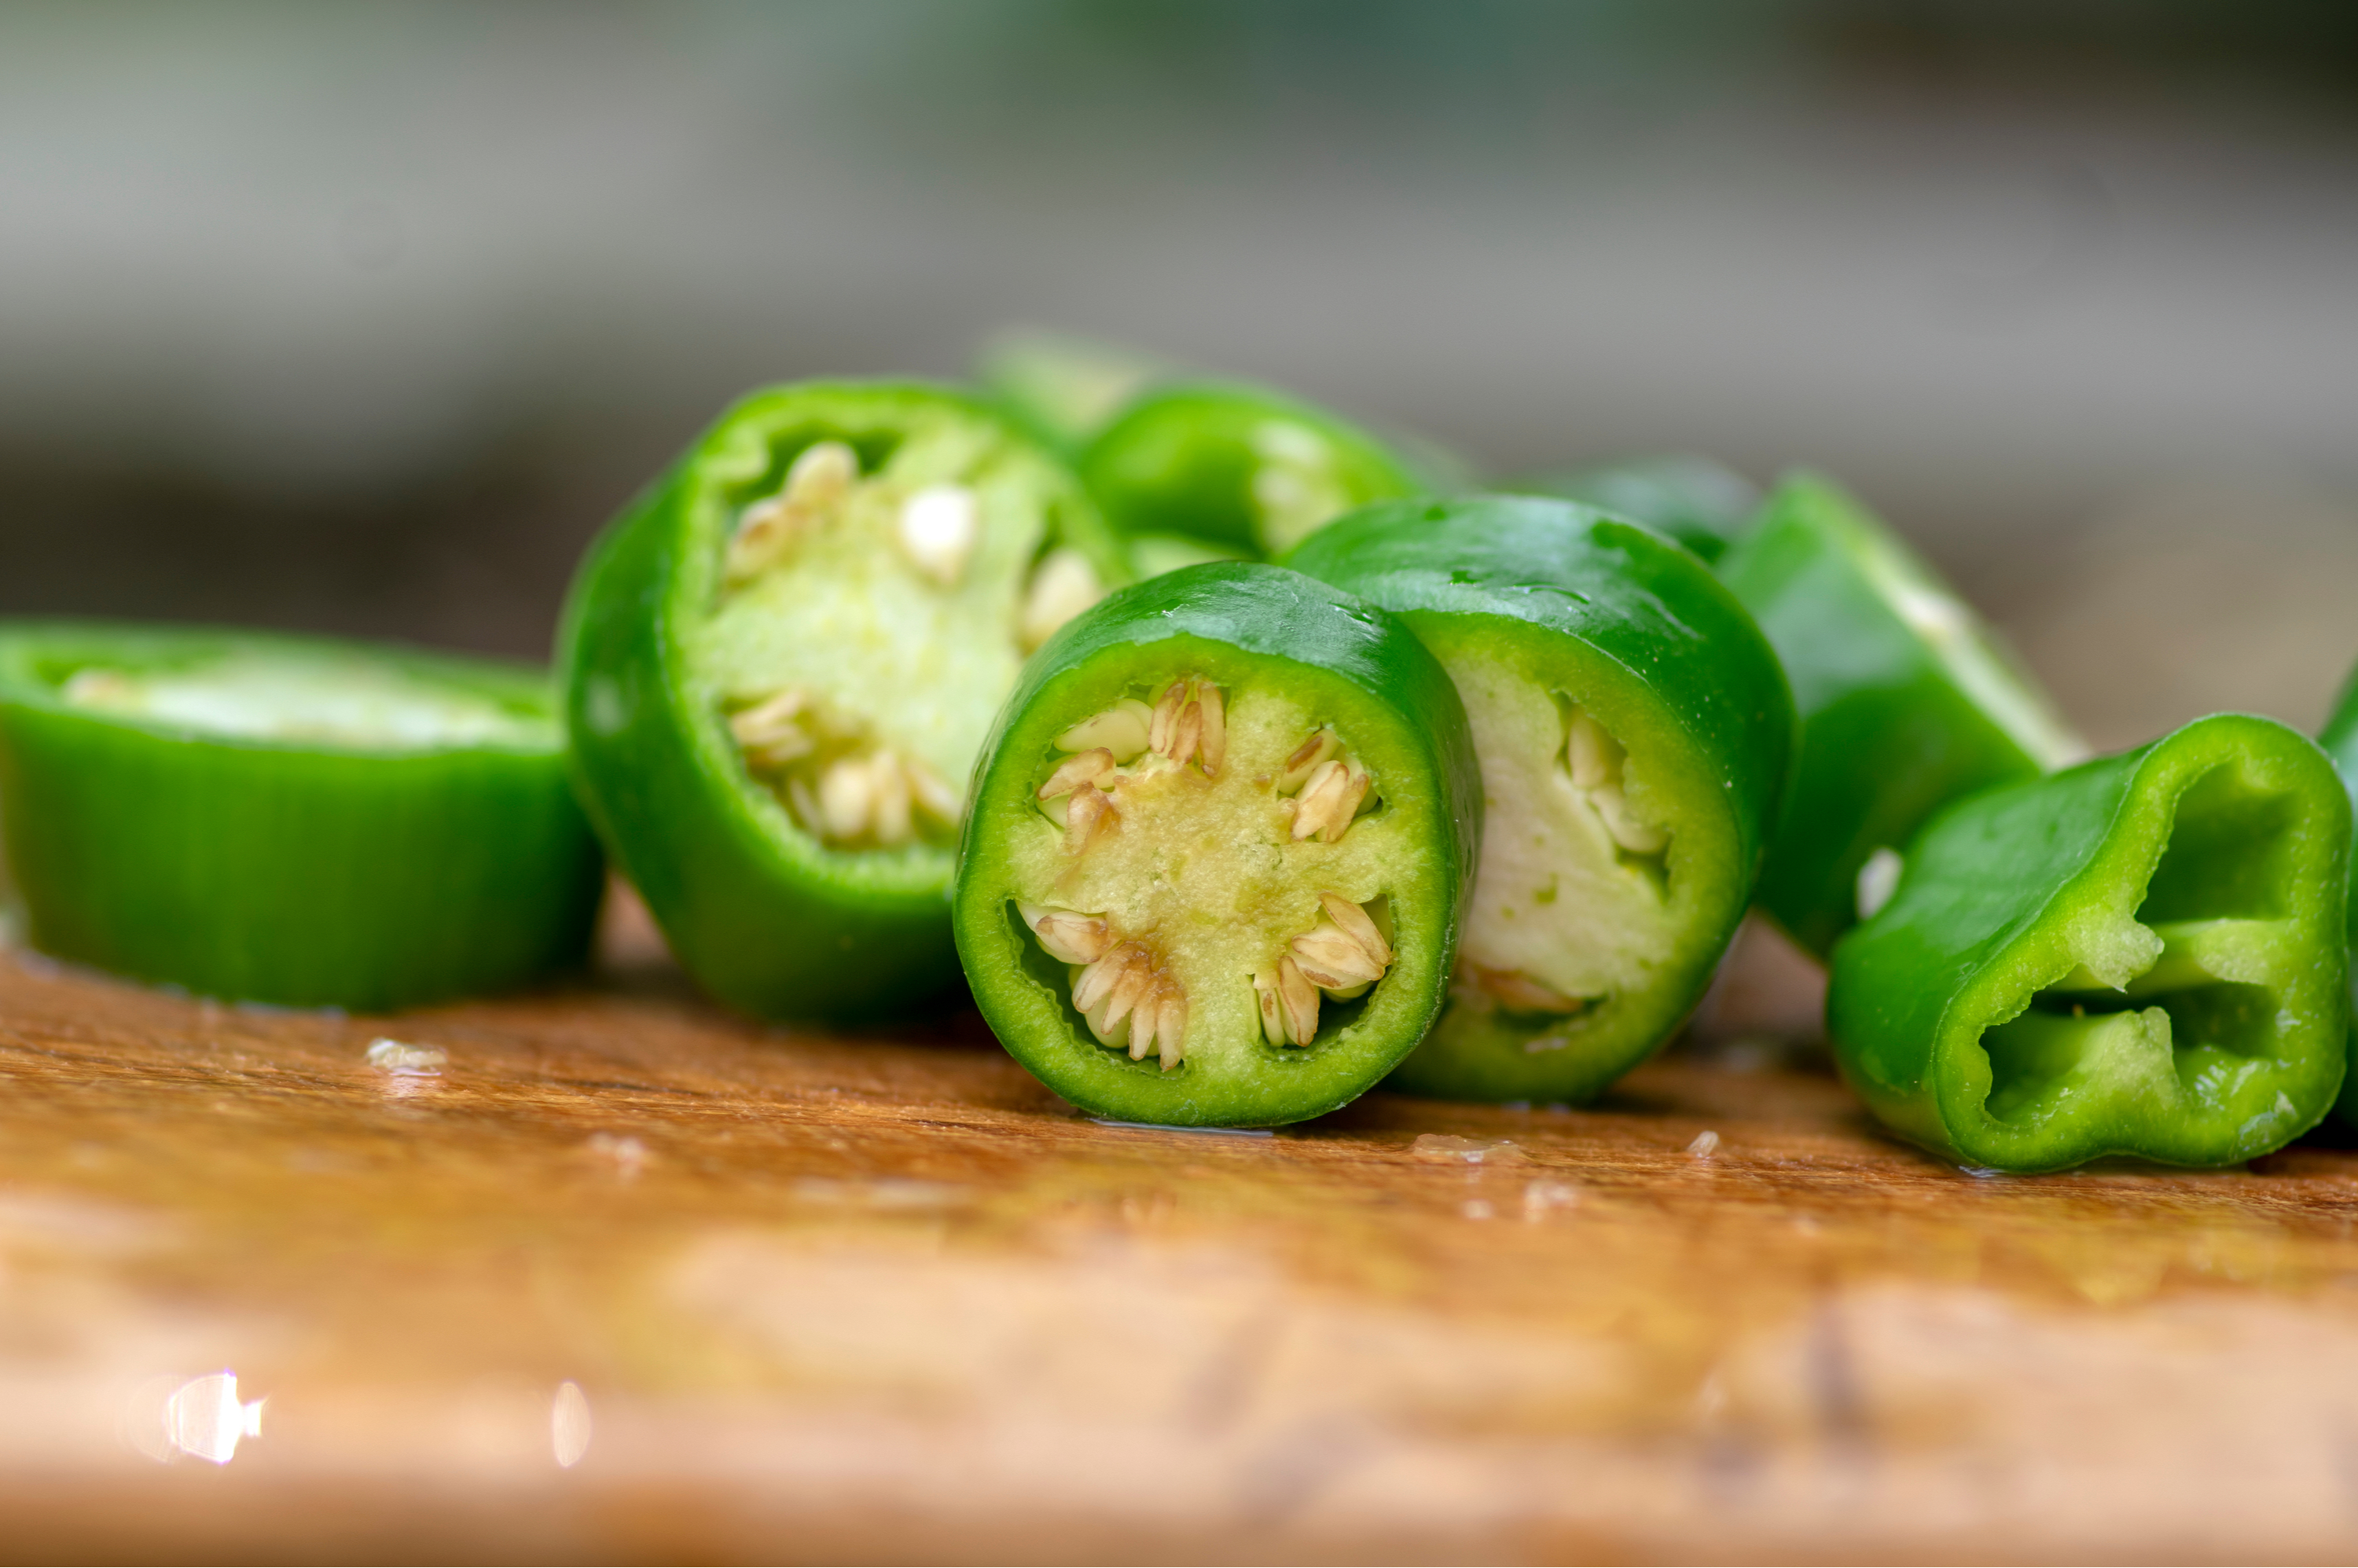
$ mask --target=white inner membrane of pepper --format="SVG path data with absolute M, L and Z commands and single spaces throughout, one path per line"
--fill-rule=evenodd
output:
M 991 432 L 955 420 L 914 427 L 871 470 L 845 441 L 817 440 L 796 454 L 778 489 L 741 507 L 725 549 L 719 603 L 698 633 L 693 655 L 749 770 L 809 833 L 837 849 L 885 850 L 917 841 L 951 842 L 962 808 L 960 787 L 1025 654 L 1105 590 L 1093 567 L 1070 548 L 1044 549 L 1044 464 Z
M 1401 822 L 1381 809 L 1382 787 L 1339 734 L 1283 692 L 1183 676 L 1074 723 L 1040 766 L 1034 818 L 1009 847 L 1019 915 L 1045 952 L 1065 964 L 1074 1002 L 1102 1045 L 1173 1070 L 1185 1061 L 1237 1067 L 1263 1053 L 1319 1044 L 1355 1026 L 1334 1010 L 1368 994 L 1393 961 L 1386 868 L 1402 860 Z
M 1486 795 L 1486 825 L 1479 871 L 1451 992 L 1456 1004 L 1482 1011 L 1564 1017 L 1644 984 L 1677 950 L 1677 932 L 1665 893 L 1663 866 L 1671 838 L 1644 807 L 1641 767 L 1592 714 L 1537 685 L 1513 665 L 1461 648 L 1444 658 L 1466 708 Z
M 375 751 L 430 750 L 471 745 L 553 746 L 558 738 L 554 715 L 520 710 L 485 695 L 422 679 L 393 665 L 318 652 L 297 654 L 239 654 L 169 668 L 127 669 L 96 665 L 81 667 L 64 681 L 59 693 L 71 707 L 231 738 L 319 743 Z

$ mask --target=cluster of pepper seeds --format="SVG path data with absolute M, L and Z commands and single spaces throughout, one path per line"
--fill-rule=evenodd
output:
M 1154 705 L 1128 698 L 1067 730 L 1055 743 L 1066 756 L 1035 792 L 1041 812 L 1063 829 L 1065 855 L 1082 857 L 1107 834 L 1121 831 L 1126 793 L 1158 775 L 1194 767 L 1206 781 L 1220 778 L 1228 760 L 1227 699 L 1217 684 L 1189 676 L 1171 683 Z M 1107 915 L 1019 903 L 1018 913 L 1049 955 L 1068 966 L 1072 1000 L 1098 1040 L 1141 1060 L 1153 1052 L 1166 1072 L 1184 1060 L 1189 998 L 1173 968 L 1150 939 L 1120 932 Z M 1339 1000 L 1360 997 L 1388 970 L 1394 956 L 1374 914 L 1336 891 L 1320 891 L 1321 916 L 1250 976 L 1263 1035 L 1273 1045 L 1308 1045 L 1316 1036 L 1322 995 Z M 1265 788 L 1280 802 L 1292 839 L 1340 843 L 1358 816 L 1374 806 L 1371 775 L 1330 728 L 1309 735 L 1272 776 L 1244 782 L 1244 788 Z
M 867 719 L 842 711 L 805 687 L 790 686 L 757 695 L 728 715 L 728 724 L 749 772 L 776 793 L 803 828 L 833 848 L 895 849 L 922 837 L 944 843 L 955 835 L 962 814 L 962 799 L 933 766 L 878 739 Z M 805 449 L 790 465 L 780 491 L 744 508 L 722 561 L 724 587 L 739 589 L 767 571 L 792 568 L 799 547 L 820 531 L 881 506 L 889 508 L 892 546 L 917 576 L 946 591 L 959 586 L 982 535 L 979 499 L 968 485 L 929 483 L 901 496 L 861 478 L 857 452 L 844 441 L 822 440 Z M 1015 641 L 1027 654 L 1104 593 L 1104 585 L 1087 559 L 1070 547 L 1048 550 L 1033 568 L 1016 615 Z

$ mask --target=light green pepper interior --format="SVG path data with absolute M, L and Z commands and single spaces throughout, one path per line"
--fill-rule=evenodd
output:
M 430 681 L 394 663 L 316 651 L 280 654 L 256 649 L 161 665 L 124 666 L 86 661 L 59 675 L 59 696 L 70 708 L 224 738 L 320 744 L 372 752 L 428 751 L 473 745 L 551 750 L 557 741 L 555 717 L 546 705 L 528 707 L 450 684 Z
M 1104 590 L 1097 573 L 1075 550 L 1051 547 L 1043 460 L 990 426 L 945 412 L 885 437 L 807 429 L 778 440 L 770 471 L 736 494 L 713 607 L 689 633 L 688 663 L 697 691 L 726 718 L 752 774 L 775 794 L 798 827 L 839 850 L 892 850 L 917 841 L 946 847 L 955 837 L 964 784 L 995 713 L 1030 649 Z M 785 536 L 753 552 L 757 528 Z
M 2029 1134 L 2058 1117 L 2235 1115 L 2255 1145 L 2278 1136 L 2277 1123 L 2297 1114 L 2279 1085 L 2279 1039 L 2288 1022 L 2279 999 L 2301 952 L 2285 885 L 2295 866 L 2296 799 L 2260 786 L 2230 763 L 2202 773 L 2161 810 L 2166 842 L 2147 856 L 2116 902 L 2086 909 L 2045 965 L 2054 977 L 1979 1038 L 1990 1067 L 1985 1113 L 2005 1130 Z
M 1106 946 L 1132 945 L 1184 1004 L 1184 1038 L 1160 1054 L 1166 1070 L 1184 1060 L 1217 1074 L 1241 1074 L 1251 1060 L 1280 1054 L 1302 1059 L 1349 1032 L 1372 983 L 1325 989 L 1315 1005 L 1317 1030 L 1307 1042 L 1287 1044 L 1269 1037 L 1263 991 L 1297 941 L 1333 924 L 1319 895 L 1331 894 L 1364 910 L 1388 939 L 1389 869 L 1411 857 L 1401 823 L 1383 808 L 1381 779 L 1369 776 L 1363 798 L 1326 833 L 1295 836 L 1323 765 L 1355 766 L 1349 737 L 1321 726 L 1284 691 L 1249 685 L 1221 692 L 1225 745 L 1216 771 L 1206 776 L 1201 757 L 1178 759 L 1116 739 L 1114 771 L 1078 790 L 1103 793 L 1108 809 L 1102 827 L 1085 837 L 1072 827 L 1073 795 L 1058 794 L 1009 842 L 1006 877 L 1024 914 L 1092 916 L 1102 923 Z M 1121 722 L 1112 717 L 1077 725 L 1037 763 L 1035 789 L 1106 739 L 1106 727 Z M 1137 687 L 1127 704 L 1133 714 L 1147 711 L 1170 687 Z M 1096 1032 L 1102 1050 L 1120 1054 L 1133 1040 L 1126 1027 Z M 1082 983 L 1077 963 L 1063 975 L 1068 989 Z
M 1611 1082 L 1670 1034 L 1699 993 L 1743 892 L 1729 810 L 1687 740 L 1630 674 L 1575 640 L 1501 621 L 1500 617 L 1411 616 L 1418 633 L 1448 670 L 1466 705 L 1482 773 L 1487 823 L 1480 865 L 1446 1010 L 1432 1038 L 1397 1074 L 1401 1087 L 1476 1098 L 1583 1099 Z

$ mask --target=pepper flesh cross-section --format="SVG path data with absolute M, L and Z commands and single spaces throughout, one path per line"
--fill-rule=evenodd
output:
M 939 993 L 956 979 L 946 902 L 967 776 L 993 714 L 1029 652 L 1126 573 L 1123 559 L 1068 471 L 1010 423 L 970 397 L 901 384 L 809 384 L 753 394 L 732 409 L 602 539 L 576 585 L 563 637 L 568 719 L 576 773 L 594 820 L 687 968 L 720 1000 L 761 1016 L 848 1017 L 905 1011 Z
M 1792 706 L 1774 655 L 1752 622 L 1697 557 L 1653 532 L 1565 501 L 1495 497 L 1455 502 L 1395 502 L 1365 508 L 1312 536 L 1290 564 L 1397 612 L 1450 671 L 1469 714 L 1487 800 L 1484 854 L 1448 1009 L 1431 1040 L 1396 1073 L 1398 1087 L 1446 1098 L 1572 1101 L 1589 1098 L 1664 1042 L 1696 1003 L 1745 910 L 1776 807 L 1794 730 Z
M 1124 1119 L 1188 1125 L 1262 1125 L 1298 1120 L 1343 1105 L 1379 1078 L 1420 1039 L 1440 1007 L 1480 832 L 1475 767 L 1464 712 L 1443 671 L 1397 621 L 1326 586 L 1274 567 L 1226 562 L 1185 568 L 1121 591 L 1079 617 L 1031 664 L 986 752 L 963 845 L 955 921 L 976 1000 L 1007 1049 L 1055 1090 L 1093 1113 Z

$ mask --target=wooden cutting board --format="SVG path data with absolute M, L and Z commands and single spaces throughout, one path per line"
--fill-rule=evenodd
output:
M 1593 1109 L 1466 1108 L 1378 1095 L 1315 1125 L 1253 1137 L 1106 1127 L 1055 1101 L 1005 1058 L 972 1019 L 873 1040 L 761 1028 L 710 1009 L 627 933 L 605 977 L 581 989 L 374 1020 L 222 1008 L 0 957 L 0 1552 L 11 1557 L 749 1559 L 2349 1558 L 2358 1539 L 2358 1154 L 2313 1142 L 2243 1170 L 2190 1175 L 2127 1164 L 2051 1179 L 1978 1179 L 1879 1138 L 1811 1049 L 1747 1033 L 1724 997 L 1712 1044 L 1681 1046 Z M 440 1054 L 438 1074 L 370 1065 L 380 1036 Z

